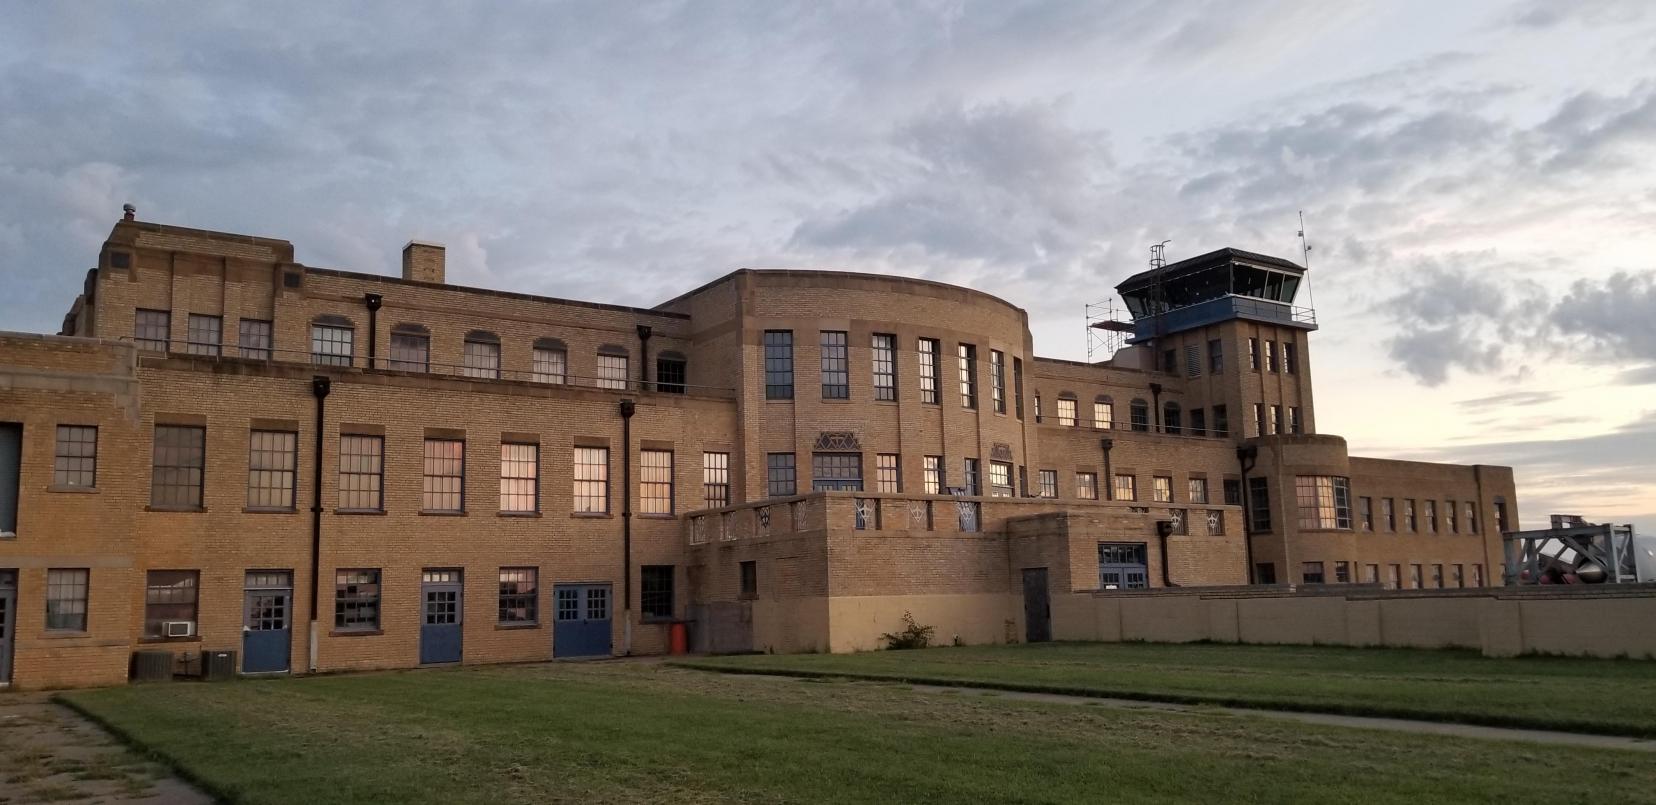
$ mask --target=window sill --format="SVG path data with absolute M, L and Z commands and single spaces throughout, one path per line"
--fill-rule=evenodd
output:
M 337 508 L 332 512 L 337 515 L 358 515 L 381 516 L 386 515 L 386 511 L 382 509 L 357 509 Z
M 298 510 L 294 508 L 266 507 L 244 507 L 241 512 L 252 514 L 295 514 Z
M 456 517 L 460 517 L 467 516 L 467 512 L 463 511 L 433 510 L 421 510 L 416 513 L 419 516 Z
M 738 600 L 743 601 L 755 601 L 759 599 L 758 594 L 742 594 L 738 596 Z
M 200 643 L 202 638 L 198 635 L 194 635 L 189 637 L 173 637 L 153 636 L 142 636 L 138 642 L 142 644 L 188 643 Z
M 848 398 L 823 398 L 819 401 L 824 404 L 833 405 L 844 405 L 852 403 L 852 400 Z
M 44 631 L 42 635 L 43 639 L 66 639 L 85 638 L 90 637 L 90 632 L 85 630 L 53 630 L 49 629 Z
M 543 514 L 537 511 L 501 511 L 497 512 L 497 517 L 518 518 L 541 518 Z
M 150 512 L 196 513 L 203 513 L 208 511 L 208 508 L 204 506 L 168 506 L 146 505 L 143 511 Z
M 337 630 L 332 630 L 327 634 L 331 637 L 345 637 L 376 636 L 383 635 L 384 631 L 380 629 L 361 629 Z
M 91 487 L 70 485 L 61 485 L 55 484 L 44 488 L 47 493 L 67 493 L 90 494 L 97 494 L 101 491 L 95 486 Z
M 662 616 L 659 615 L 653 616 L 641 616 L 640 623 L 643 624 L 668 625 L 677 621 L 675 617 L 670 615 Z
M 612 519 L 613 515 L 607 512 L 571 512 L 570 517 L 577 519 Z
M 541 625 L 538 623 L 520 623 L 502 624 L 498 623 L 494 626 L 496 631 L 505 631 L 532 630 L 539 629 Z
M 667 520 L 678 520 L 677 514 L 667 513 L 641 513 L 637 515 L 640 519 Z

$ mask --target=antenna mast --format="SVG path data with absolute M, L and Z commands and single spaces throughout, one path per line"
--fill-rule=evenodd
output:
M 1314 309 L 1314 294 L 1311 287 L 1309 272 L 1309 253 L 1313 249 L 1306 236 L 1303 209 L 1299 213 L 1299 221 L 1300 225 L 1297 235 L 1301 241 L 1302 251 L 1302 266 L 1307 272 L 1304 284 L 1307 292 L 1307 307 Z

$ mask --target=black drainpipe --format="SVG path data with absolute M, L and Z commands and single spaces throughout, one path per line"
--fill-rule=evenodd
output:
M 310 581 L 311 596 L 308 664 L 311 672 L 317 669 L 319 589 L 319 569 L 322 526 L 322 511 L 323 435 L 325 412 L 325 399 L 331 391 L 331 379 L 326 376 L 313 376 L 312 393 L 316 400 L 312 487 L 313 491 Z
M 1249 472 L 1255 467 L 1257 456 L 1257 445 L 1243 445 L 1237 447 L 1236 453 L 1241 470 L 1241 489 L 1243 508 L 1243 527 L 1245 554 L 1245 561 L 1247 565 L 1248 581 L 1250 585 L 1257 583 L 1255 566 L 1251 548 L 1251 502 L 1248 484 Z
M 1100 442 L 1103 458 L 1103 482 L 1106 494 L 1105 499 L 1114 501 L 1113 475 L 1111 459 L 1113 444 L 1113 438 L 1101 438 Z
M 368 368 L 376 368 L 377 344 L 377 313 L 382 305 L 382 295 L 375 293 L 365 293 L 364 300 L 368 313 L 368 340 L 367 344 Z
M 623 586 L 624 590 L 623 609 L 624 617 L 623 654 L 631 655 L 632 620 L 631 607 L 633 598 L 631 572 L 631 520 L 632 516 L 631 501 L 631 419 L 636 411 L 636 402 L 631 399 L 622 399 L 619 406 L 623 429 L 622 439 L 623 475 L 622 513 L 623 535 Z
M 649 391 L 649 348 L 648 344 L 652 334 L 652 326 L 640 324 L 636 327 L 641 346 L 641 356 L 639 377 L 640 381 L 640 392 Z
M 1154 431 L 1159 433 L 1162 432 L 1161 407 L 1159 400 L 1163 387 L 1161 383 L 1150 383 L 1149 388 L 1153 396 L 1152 407 L 1154 426 Z
M 1161 571 L 1164 587 L 1174 587 L 1178 586 L 1171 582 L 1168 560 L 1167 540 L 1173 530 L 1173 524 L 1171 520 L 1158 520 L 1155 525 L 1157 534 L 1159 538 Z

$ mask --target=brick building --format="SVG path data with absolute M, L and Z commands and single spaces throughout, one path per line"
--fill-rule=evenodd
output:
M 442 246 L 410 242 L 400 278 L 302 266 L 286 241 L 138 222 L 116 222 L 58 336 L 0 334 L 0 679 L 29 689 L 125 681 L 135 651 L 170 651 L 183 664 L 205 651 L 236 650 L 243 673 L 318 671 L 666 652 L 673 622 L 690 620 L 697 649 L 840 650 L 871 647 L 907 613 L 963 643 L 1043 638 L 1047 592 L 1149 586 L 1372 583 L 1401 588 L 1489 585 L 1515 499 L 1511 469 L 1350 458 L 1342 438 L 1316 433 L 1308 338 L 1316 323 L 1293 303 L 1301 268 L 1274 258 L 1226 249 L 1128 279 L 1118 288 L 1134 317 L 1113 360 L 1090 364 L 1036 357 L 1024 310 L 978 291 L 915 279 L 820 271 L 738 271 L 647 310 L 446 285 Z

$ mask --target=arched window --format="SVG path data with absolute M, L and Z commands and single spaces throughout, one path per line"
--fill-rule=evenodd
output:
M 1181 408 L 1177 402 L 1168 401 L 1163 408 L 1163 426 L 1164 432 L 1177 435 L 1182 431 Z
M 487 331 L 475 330 L 466 334 L 463 346 L 463 363 L 462 374 L 467 377 L 490 379 L 498 379 L 500 375 L 500 340 L 497 334 Z
M 399 323 L 391 328 L 389 359 L 388 368 L 401 371 L 425 372 L 429 371 L 429 355 L 430 333 L 428 328 L 423 325 L 411 323 Z
M 1113 399 L 1108 395 L 1097 395 L 1093 404 L 1093 427 L 1099 429 L 1111 429 L 1114 425 Z
M 1143 432 L 1150 430 L 1149 411 L 1148 403 L 1142 399 L 1133 399 L 1130 404 L 1130 422 L 1132 430 Z
M 540 338 L 533 343 L 532 370 L 532 381 L 541 383 L 562 384 L 567 381 L 567 346 L 562 340 L 554 338 Z
M 687 382 L 687 359 L 683 354 L 675 351 L 664 351 L 658 355 L 656 370 L 656 389 L 661 392 L 682 394 L 686 392 Z

